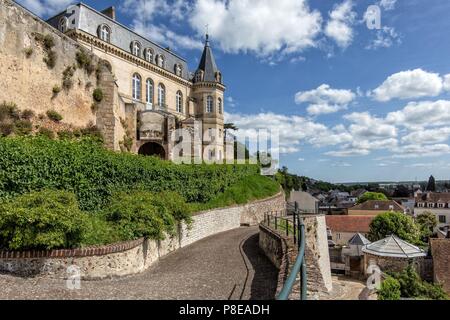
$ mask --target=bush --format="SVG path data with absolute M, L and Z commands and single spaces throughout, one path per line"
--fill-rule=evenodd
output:
M 31 134 L 33 127 L 32 122 L 28 120 L 18 120 L 14 122 L 14 133 L 19 136 L 23 136 Z
M 420 230 L 411 217 L 399 212 L 386 212 L 375 217 L 372 221 L 370 225 L 369 240 L 373 241 L 377 241 L 387 237 L 391 235 L 395 235 L 400 238 L 411 243 L 421 245 L 420 236 Z
M 47 34 L 46 36 L 45 34 L 43 41 L 45 49 L 49 50 L 53 48 L 55 45 L 54 39 L 51 35 Z
M 93 64 L 92 60 L 92 56 L 83 49 L 80 49 L 76 54 L 76 59 L 79 69 L 83 68 L 88 74 L 88 75 L 92 74 L 93 71 L 95 71 L 95 67 Z
M 5 138 L 0 140 L 0 198 L 9 197 L 44 188 L 50 188 L 74 191 L 83 210 L 99 209 L 109 203 L 111 196 L 114 192 L 138 189 L 155 193 L 171 191 L 178 192 L 189 203 L 195 202 L 206 203 L 225 191 L 243 178 L 257 174 L 259 168 L 255 165 L 178 165 L 150 157 L 138 156 L 130 154 L 119 154 L 107 150 L 91 139 L 84 138 L 80 141 L 64 140 L 50 140 L 42 138 Z
M 61 91 L 61 88 L 59 86 L 55 85 L 52 90 L 54 96 L 58 95 Z
M 50 120 L 51 120 L 55 122 L 60 122 L 63 118 L 59 113 L 54 110 L 50 110 L 46 112 L 47 116 Z
M 388 277 L 387 279 L 382 282 L 381 287 L 378 291 L 378 300 L 400 300 L 401 296 L 401 286 L 399 282 L 399 281 L 392 277 Z
M 25 49 L 24 52 L 27 58 L 30 58 L 34 51 L 32 47 L 29 47 Z
M 29 120 L 34 117 L 35 114 L 34 111 L 30 110 L 31 109 L 28 109 L 24 110 L 21 114 L 21 118 L 25 120 Z
M 73 66 L 68 66 L 63 72 L 63 85 L 64 89 L 68 90 L 72 88 L 73 86 L 73 82 L 72 77 L 74 76 L 75 72 L 75 67 Z
M 8 250 L 45 250 L 61 248 L 71 248 L 79 246 L 85 229 L 84 222 L 87 216 L 79 210 L 77 201 L 74 194 L 66 191 L 41 191 L 31 193 L 0 203 L 0 248 Z
M 20 114 L 16 104 L 12 102 L 3 102 L 0 106 L 0 121 L 9 120 L 9 119 L 13 120 L 17 120 L 20 118 Z
M 51 130 L 47 128 L 41 127 L 38 132 L 38 136 L 42 136 L 45 137 L 49 139 L 54 139 L 55 137 L 55 133 Z
M 93 93 L 93 97 L 96 102 L 99 103 L 103 100 L 103 92 L 100 88 L 96 88 Z
M 0 122 L 0 136 L 5 137 L 11 135 L 14 131 L 14 125 L 11 123 L 6 123 Z
M 52 50 L 51 50 L 47 52 L 47 56 L 45 58 L 44 56 L 44 61 L 50 69 L 52 69 L 54 68 L 56 64 L 57 56 L 56 52 Z

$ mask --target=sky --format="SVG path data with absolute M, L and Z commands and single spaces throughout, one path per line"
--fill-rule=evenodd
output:
M 446 0 L 244 0 L 127 0 L 123 1 L 103 0 L 84 0 L 86 4 L 100 10 L 113 5 L 117 8 L 117 20 L 165 47 L 169 47 L 188 60 L 190 71 L 195 71 L 202 51 L 204 35 L 208 30 L 216 60 L 227 88 L 225 101 L 226 121 L 234 123 L 242 134 L 258 128 L 280 131 L 280 163 L 288 167 L 290 172 L 332 182 L 353 182 L 426 180 L 432 173 L 437 179 L 450 180 L 450 32 L 450 1 Z M 21 0 L 20 4 L 46 19 L 74 2 L 70 0 Z

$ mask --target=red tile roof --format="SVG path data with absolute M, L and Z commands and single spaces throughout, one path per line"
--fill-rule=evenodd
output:
M 405 208 L 393 200 L 381 201 L 383 200 L 369 200 L 365 202 L 357 205 L 349 209 L 350 210 L 366 210 L 387 211 L 391 211 L 391 205 L 394 211 L 400 212 L 404 212 Z
M 368 233 L 370 229 L 370 224 L 375 217 L 369 216 L 353 216 L 343 215 L 335 216 L 329 215 L 325 217 L 327 226 L 331 231 L 340 232 L 353 232 Z

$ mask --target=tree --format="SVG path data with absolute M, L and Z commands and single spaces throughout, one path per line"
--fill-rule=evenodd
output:
M 382 282 L 381 287 L 378 291 L 378 300 L 400 300 L 401 296 L 401 287 L 400 282 L 396 279 L 390 276 L 389 276 Z
M 410 192 L 409 188 L 403 185 L 398 185 L 393 194 L 393 197 L 400 197 L 398 198 L 404 197 L 408 197 L 410 196 Z
M 436 190 L 436 184 L 435 179 L 432 174 L 429 179 L 428 184 L 426 190 L 426 191 L 435 192 Z
M 360 197 L 359 197 L 357 202 L 358 204 L 363 203 L 370 200 L 376 200 L 387 201 L 388 199 L 385 194 L 381 193 L 373 192 L 366 192 Z
M 422 244 L 420 240 L 420 236 L 421 234 L 418 226 L 411 217 L 399 212 L 387 212 L 379 215 L 373 219 L 370 225 L 369 240 L 373 241 L 377 241 L 385 238 L 391 235 L 395 235 L 400 238 L 404 240 L 413 244 Z
M 419 226 L 421 233 L 421 237 L 423 242 L 428 242 L 429 237 L 434 233 L 434 229 L 437 227 L 438 223 L 436 216 L 436 215 L 430 212 L 423 212 L 416 217 L 416 222 Z

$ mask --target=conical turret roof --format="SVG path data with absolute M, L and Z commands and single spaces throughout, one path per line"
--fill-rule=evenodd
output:
M 217 67 L 214 56 L 212 50 L 210 46 L 209 37 L 209 35 L 206 35 L 206 38 L 204 50 L 197 70 L 202 70 L 204 73 L 203 81 L 208 82 L 217 82 L 216 79 L 216 73 L 220 71 Z

